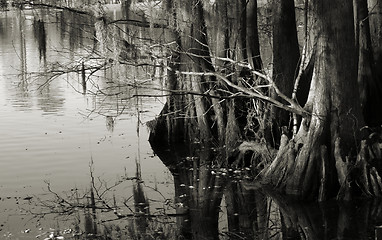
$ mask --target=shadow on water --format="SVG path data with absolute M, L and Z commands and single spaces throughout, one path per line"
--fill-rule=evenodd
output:
M 173 177 L 175 193 L 174 200 L 175 214 L 161 213 L 160 219 L 174 220 L 176 224 L 164 221 L 156 221 L 157 226 L 152 223 L 158 216 L 150 212 L 151 205 L 145 191 L 145 186 L 141 179 L 140 165 L 138 159 L 136 163 L 136 175 L 133 181 L 133 197 L 134 207 L 130 209 L 132 213 L 125 216 L 115 215 L 123 221 L 120 225 L 127 225 L 127 234 L 126 238 L 120 236 L 119 239 L 312 239 L 382 239 L 378 226 L 382 224 L 382 207 L 381 200 L 362 200 L 344 203 L 333 201 L 322 203 L 300 203 L 279 196 L 260 188 L 258 184 L 249 181 L 246 169 L 232 169 L 228 166 L 221 164 L 224 156 L 223 149 L 216 149 L 214 143 L 206 143 L 202 144 L 196 141 L 188 144 L 167 145 L 165 121 L 155 128 L 155 135 L 161 138 L 156 138 L 151 135 L 150 142 L 154 151 L 170 171 Z M 114 225 L 104 225 L 104 238 L 100 237 L 99 217 L 97 216 L 100 210 L 96 208 L 94 188 L 91 186 L 90 195 L 86 204 L 83 223 L 87 238 L 108 239 L 118 239 L 107 237 L 112 228 L 117 232 L 122 232 Z M 82 44 L 84 26 L 71 24 L 84 21 L 65 12 L 58 12 L 56 18 L 60 18 L 61 40 L 68 39 L 71 51 Z M 34 35 L 38 45 L 40 59 L 46 59 L 46 22 L 41 19 L 35 19 L 33 23 Z M 130 99 L 135 93 L 130 93 L 121 87 L 115 88 L 109 86 L 117 82 L 105 81 L 100 84 L 106 94 L 120 98 Z M 63 105 L 62 99 L 56 97 L 61 95 L 48 86 L 44 89 L 46 97 L 41 99 L 41 106 L 47 106 L 51 103 L 59 107 Z M 21 67 L 22 73 L 26 72 L 25 28 L 20 13 L 20 39 Z M 109 131 L 113 131 L 115 116 L 106 115 L 106 125 Z M 105 69 L 105 79 L 113 79 L 111 67 L 108 73 Z M 112 106 L 117 101 L 103 102 L 103 104 Z M 117 36 L 132 33 L 127 28 L 124 34 L 120 33 Z M 86 83 L 82 77 L 84 92 L 86 92 Z M 130 44 L 125 40 L 126 52 Z M 177 229 L 165 229 L 170 226 Z M 156 232 L 148 230 L 155 228 Z
M 174 177 L 175 197 L 177 204 L 177 212 L 185 215 L 176 218 L 180 233 L 176 239 L 294 239 L 309 240 L 336 239 L 382 239 L 379 227 L 382 223 L 382 200 L 355 200 L 351 202 L 344 202 L 330 201 L 323 203 L 304 203 L 285 198 L 261 187 L 259 183 L 253 182 L 250 178 L 246 169 L 231 169 L 222 165 L 215 164 L 222 155 L 221 150 L 215 149 L 211 143 L 206 143 L 202 145 L 198 143 L 184 144 L 168 144 L 162 138 L 166 136 L 165 129 L 160 120 L 149 139 L 154 151 L 169 169 Z

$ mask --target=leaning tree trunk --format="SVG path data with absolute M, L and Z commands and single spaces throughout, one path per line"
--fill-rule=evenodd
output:
M 348 186 L 348 177 L 339 174 L 338 180 L 334 178 L 335 172 L 329 170 L 335 169 L 336 161 L 338 167 L 346 172 L 346 164 L 341 160 L 346 158 L 343 154 L 355 153 L 355 142 L 358 138 L 358 130 L 363 124 L 358 98 L 349 96 L 358 96 L 356 76 L 356 69 L 354 41 L 353 9 L 351 4 L 345 4 L 339 0 L 316 0 L 315 5 L 317 13 L 317 28 L 319 33 L 314 73 L 308 99 L 305 108 L 311 112 L 311 116 L 303 119 L 297 136 L 291 140 L 284 134 L 281 139 L 281 146 L 275 159 L 265 172 L 265 179 L 279 190 L 302 199 L 318 199 L 323 200 L 326 196 L 327 191 L 337 183 L 342 186 Z M 348 197 L 349 191 L 345 191 Z

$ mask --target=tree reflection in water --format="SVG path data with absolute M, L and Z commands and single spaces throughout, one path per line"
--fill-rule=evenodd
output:
M 47 37 L 45 29 L 45 23 L 43 19 L 34 18 L 33 21 L 33 30 L 35 39 L 38 45 L 39 57 L 40 61 L 44 61 L 46 65 L 46 39 Z
M 260 184 L 246 180 L 245 170 L 233 170 L 224 166 L 214 165 L 222 154 L 208 144 L 201 145 L 197 143 L 189 144 L 169 144 L 166 140 L 167 136 L 165 122 L 157 119 L 156 126 L 151 130 L 150 142 L 154 151 L 169 169 L 174 177 L 175 195 L 177 206 L 177 213 L 185 214 L 177 218 L 177 226 L 180 233 L 176 239 L 299 239 L 303 240 L 340 239 L 377 239 L 374 228 L 382 223 L 381 213 L 382 207 L 380 200 L 357 200 L 350 202 L 343 202 L 331 201 L 323 203 L 302 203 L 280 196 L 266 189 L 260 188 Z M 223 217 L 223 224 L 226 228 L 219 227 L 220 222 L 219 217 Z M 204 164 L 208 161 L 212 164 Z
M 237 170 L 231 170 L 229 165 L 219 164 L 224 156 L 223 149 L 215 149 L 213 143 L 209 142 L 201 144 L 196 141 L 186 144 L 169 144 L 167 140 L 171 137 L 166 132 L 166 122 L 158 122 L 154 132 L 151 136 L 151 143 L 154 150 L 173 175 L 174 180 L 176 215 L 164 214 L 162 218 L 176 216 L 177 231 L 169 229 L 163 230 L 168 226 L 174 226 L 168 223 L 154 225 L 152 219 L 158 217 L 149 212 L 149 202 L 144 193 L 144 187 L 137 167 L 137 175 L 133 183 L 134 210 L 132 214 L 124 216 L 118 215 L 121 224 L 128 224 L 128 234 L 130 238 L 138 239 L 291 239 L 370 239 L 375 237 L 374 226 L 382 223 L 381 215 L 382 207 L 379 200 L 375 201 L 364 201 L 340 203 L 334 201 L 326 203 L 298 203 L 273 194 L 260 188 L 255 183 L 246 181 L 245 171 Z M 85 230 L 88 236 L 97 236 L 98 239 L 102 239 L 97 223 L 97 211 L 93 189 L 91 187 L 90 200 L 85 207 Z M 46 58 L 46 38 L 44 21 L 39 19 L 34 22 L 36 39 L 38 43 L 40 58 Z M 69 45 L 72 53 L 77 45 L 82 45 L 82 26 L 69 28 Z M 25 40 L 22 33 L 20 37 L 22 74 L 26 73 L 25 50 Z M 112 116 L 106 116 L 108 129 L 112 131 L 114 124 Z M 224 219 L 226 228 L 219 228 L 221 215 Z M 112 227 L 105 225 L 105 239 L 108 239 L 108 233 Z M 68 29 L 65 21 L 61 21 L 61 29 Z M 74 17 L 68 17 L 74 22 L 83 22 Z M 156 228 L 155 233 L 147 230 Z M 117 227 L 113 227 L 116 232 L 120 232 Z M 66 14 L 62 11 L 61 18 Z M 23 29 L 22 21 L 19 28 Z M 60 32 L 65 36 L 65 30 Z M 47 98 L 53 103 L 52 98 Z M 126 41 L 126 53 L 128 46 Z

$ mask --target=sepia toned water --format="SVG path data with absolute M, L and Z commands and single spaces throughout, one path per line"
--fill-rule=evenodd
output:
M 187 169 L 177 169 L 184 175 L 173 177 L 162 162 L 179 162 L 189 159 L 198 159 L 198 151 L 189 156 L 184 155 L 183 149 L 174 149 L 173 153 L 161 148 L 158 153 L 169 158 L 158 159 L 149 145 L 147 123 L 155 118 L 162 109 L 165 101 L 160 90 L 162 83 L 161 71 L 144 67 L 129 67 L 116 64 L 106 69 L 97 69 L 104 61 L 95 49 L 100 47 L 94 40 L 94 22 L 90 17 L 57 10 L 37 9 L 13 10 L 0 12 L 0 239 L 59 239 L 63 236 L 67 239 L 78 239 L 73 230 L 73 226 L 80 225 L 83 232 L 91 233 L 95 230 L 87 220 L 92 218 L 100 223 L 116 223 L 127 235 L 118 236 L 114 239 L 179 239 L 176 228 L 183 228 L 190 232 L 206 232 L 207 239 L 382 239 L 382 205 L 380 200 L 357 200 L 350 202 L 300 203 L 260 190 L 258 185 L 235 176 L 226 179 L 218 186 L 210 185 L 202 186 L 193 174 L 204 176 L 201 170 L 186 165 Z M 181 207 L 194 192 L 196 185 L 204 189 L 216 188 L 226 189 L 218 212 L 219 230 L 214 237 L 201 224 L 189 223 L 189 216 L 173 214 L 210 210 L 197 208 L 202 201 L 190 202 L 190 210 Z M 115 207 L 116 211 L 99 211 L 92 216 L 87 209 L 82 216 L 60 207 L 63 201 L 58 196 L 75 201 L 82 198 L 89 203 L 89 188 L 102 190 L 109 189 L 103 197 L 107 204 Z M 161 36 L 159 32 L 147 33 L 131 28 L 124 31 L 139 39 L 147 39 L 146 34 Z M 151 217 L 121 219 L 117 217 L 134 211 L 146 214 Z M 115 19 L 124 17 L 119 6 L 112 5 L 108 14 Z M 202 169 L 223 178 L 229 169 Z M 198 197 L 208 202 L 210 197 L 199 190 Z M 50 234 L 58 229 L 62 231 L 56 237 Z M 140 178 L 144 181 L 133 181 L 125 179 Z M 214 218 L 201 212 L 200 217 Z M 268 51 L 267 61 L 272 57 Z M 138 17 L 131 13 L 130 18 Z M 57 210 L 65 211 L 53 214 Z
M 93 175 L 112 185 L 123 176 L 134 176 L 136 172 L 136 161 L 140 162 L 142 177 L 148 185 L 160 184 L 172 180 L 162 162 L 153 154 L 148 142 L 148 130 L 145 123 L 155 118 L 164 105 L 163 98 L 130 98 L 134 94 L 154 93 L 150 90 L 132 88 L 124 85 L 135 73 L 117 76 L 116 69 L 101 70 L 87 79 L 87 87 L 85 91 L 80 73 L 57 73 L 57 77 L 51 78 L 53 69 L 60 69 L 64 66 L 77 61 L 89 53 L 93 47 L 93 28 L 90 19 L 56 11 L 35 10 L 15 10 L 0 12 L 0 226 L 0 234 L 17 233 L 27 228 L 17 215 L 19 211 L 18 206 L 25 202 L 24 198 L 46 194 L 48 181 L 54 191 L 61 192 L 76 188 L 87 188 L 90 183 L 90 165 L 92 161 Z M 131 185 L 127 184 L 125 191 L 126 198 L 132 194 Z M 148 84 L 155 88 L 159 83 L 154 80 Z M 144 73 L 146 69 L 135 69 L 137 74 Z M 39 26 L 39 19 L 44 22 L 44 26 Z M 124 94 L 112 94 L 117 92 Z

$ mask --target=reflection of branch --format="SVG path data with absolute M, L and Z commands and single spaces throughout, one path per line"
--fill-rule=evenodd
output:
M 107 23 L 110 24 L 126 24 L 147 28 L 168 28 L 167 24 L 154 23 L 145 21 L 140 21 L 132 19 L 117 19 L 119 20 L 114 20 Z M 91 12 L 69 7 L 64 7 L 56 5 L 47 4 L 41 3 L 32 3 L 31 1 L 30 5 L 44 7 L 62 10 L 66 10 L 72 12 L 85 15 L 92 15 Z
M 36 3 L 30 2 L 29 4 L 33 6 L 38 6 L 52 8 L 56 9 L 65 10 L 76 13 L 80 14 L 91 15 L 89 12 L 80 10 L 78 9 L 66 7 L 62 7 L 57 5 L 46 4 L 42 3 Z
M 132 213 L 130 214 L 120 214 L 119 213 L 118 218 L 105 220 L 100 221 L 103 223 L 115 221 L 120 220 L 123 218 L 133 218 L 143 216 L 147 218 L 156 217 L 173 217 L 188 216 L 189 213 L 175 213 L 157 214 L 146 214 Z
M 194 95 L 207 97 L 211 98 L 222 99 L 228 99 L 240 97 L 247 97 L 240 94 L 233 94 L 229 96 L 225 96 L 213 95 L 205 93 L 201 93 L 192 91 L 177 91 L 165 89 L 162 90 L 165 91 L 170 92 L 167 94 L 135 94 L 130 97 L 126 98 L 122 98 L 121 100 L 127 100 L 132 99 L 136 97 L 153 97 L 155 98 L 172 96 L 179 95 L 177 96 L 188 95 Z
M 140 27 L 149 28 L 165 28 L 169 27 L 165 24 L 155 23 L 153 23 L 129 19 L 118 19 L 120 20 L 115 20 L 107 23 L 110 24 L 127 24 L 136 26 Z

